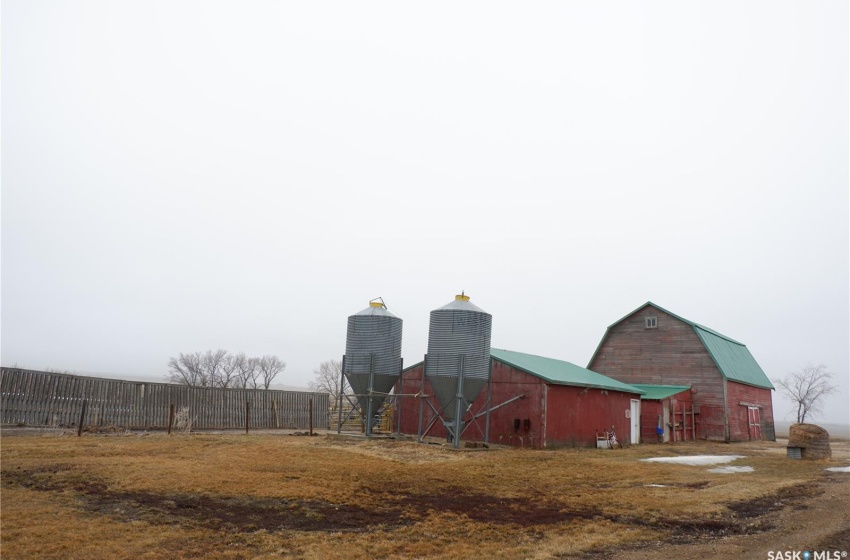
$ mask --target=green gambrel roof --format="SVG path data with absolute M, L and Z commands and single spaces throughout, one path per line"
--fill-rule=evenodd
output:
M 722 373 L 727 379 L 749 385 L 765 388 L 774 389 L 772 383 L 746 347 L 742 344 L 694 323 L 694 329 Z
M 641 397 L 642 400 L 661 400 L 690 389 L 690 386 L 660 385 L 637 384 L 633 384 L 633 386 L 645 392 Z
M 529 354 L 499 349 L 491 349 L 491 357 L 496 360 L 542 379 L 549 383 L 561 385 L 569 385 L 605 389 L 642 395 L 643 391 L 635 387 L 565 361 Z
M 726 379 L 744 384 L 762 388 L 775 389 L 767 376 L 755 360 L 745 345 L 718 332 L 677 315 L 649 301 L 610 326 L 609 329 L 628 317 L 647 306 L 651 306 L 672 316 L 691 326 L 700 339 L 721 373 Z

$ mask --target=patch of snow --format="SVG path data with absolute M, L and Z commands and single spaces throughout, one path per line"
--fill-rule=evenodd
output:
M 743 458 L 746 456 L 736 455 L 728 455 L 724 456 L 716 455 L 698 455 L 694 456 L 662 457 L 643 459 L 640 461 L 689 465 L 694 466 L 702 466 L 727 463 L 731 462 L 737 459 Z
M 754 471 L 753 467 L 749 466 L 742 466 L 738 467 L 734 466 L 726 466 L 724 467 L 720 467 L 709 469 L 708 468 L 708 472 L 715 473 L 725 474 L 729 474 L 747 472 L 752 472 Z
M 844 467 L 830 467 L 825 469 L 826 471 L 837 472 L 850 472 L 850 466 L 846 466 Z
M 657 484 L 647 484 L 644 486 L 648 487 L 663 488 L 669 487 L 669 485 Z

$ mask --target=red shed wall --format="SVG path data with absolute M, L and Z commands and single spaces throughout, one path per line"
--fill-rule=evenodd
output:
M 662 400 L 641 400 L 641 441 L 644 443 L 653 443 L 658 441 L 656 427 L 659 425 L 658 418 L 663 416 Z
M 420 401 L 418 397 L 403 396 L 396 399 L 396 412 L 397 418 L 396 423 L 399 433 L 414 435 L 418 434 Z M 410 395 L 419 393 L 422 386 L 422 378 L 424 370 L 424 365 L 420 364 L 414 367 L 404 371 L 394 388 L 394 393 L 398 395 Z M 430 408 L 423 403 L 423 429 L 434 415 Z M 440 422 L 428 434 L 439 437 L 446 437 L 446 431 Z M 441 409 L 436 398 L 432 396 L 427 398 L 437 410 Z M 425 394 L 433 395 L 430 385 L 425 381 Z
M 492 374 L 493 385 L 491 404 L 496 406 L 518 395 L 525 395 L 523 399 L 514 402 L 492 412 L 490 427 L 490 442 L 525 447 L 540 448 L 544 446 L 543 436 L 546 406 L 545 397 L 547 387 L 542 379 L 511 367 L 493 359 Z M 520 422 L 520 429 L 515 429 L 514 422 L 517 418 Z
M 630 400 L 640 398 L 636 395 L 615 391 L 560 385 L 548 385 L 545 443 L 546 447 L 567 446 L 596 447 L 596 434 L 614 427 L 618 438 L 624 445 L 630 443 L 629 438 L 631 421 L 626 416 L 626 411 L 630 410 Z
M 492 411 L 490 417 L 490 442 L 525 447 L 543 447 L 541 439 L 545 407 L 544 403 L 545 383 L 539 378 L 494 361 L 492 369 L 491 406 L 496 406 L 521 394 L 526 397 Z M 419 428 L 419 398 L 400 398 L 396 408 L 400 416 L 398 423 L 400 433 L 417 436 Z M 412 394 L 418 392 L 422 382 L 423 366 L 419 365 L 404 372 L 396 386 L 396 394 Z M 465 441 L 484 441 L 485 417 L 481 416 L 466 429 L 461 438 Z M 447 434 L 441 420 L 437 421 L 426 435 L 430 437 L 446 438 Z M 471 407 L 474 413 L 483 412 L 486 402 L 486 385 Z M 423 430 L 435 415 L 431 408 L 423 405 Z M 429 397 L 436 410 L 441 409 L 435 397 Z M 425 379 L 425 394 L 434 393 Z M 519 429 L 514 428 L 514 419 L 519 419 Z M 467 414 L 464 419 L 468 422 L 472 414 Z
M 727 392 L 730 415 L 730 441 L 746 441 L 750 439 L 748 415 L 747 417 L 748 406 L 758 406 L 760 413 L 762 439 L 776 441 L 772 405 L 772 394 L 770 389 L 754 387 L 731 381 L 727 381 Z
M 663 385 L 690 385 L 693 390 L 693 403 L 698 407 L 697 424 L 697 434 L 698 438 L 726 440 L 723 377 L 695 332 L 692 326 L 656 308 L 646 305 L 610 328 L 604 338 L 588 369 L 624 382 Z M 647 316 L 657 317 L 657 328 L 649 329 L 644 325 Z

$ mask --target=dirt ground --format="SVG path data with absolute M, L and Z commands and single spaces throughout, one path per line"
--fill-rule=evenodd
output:
M 767 529 L 735 535 L 709 534 L 694 538 L 686 538 L 680 543 L 675 538 L 661 540 L 634 547 L 612 548 L 592 557 L 601 559 L 638 560 L 653 558 L 673 558 L 683 560 L 698 560 L 720 558 L 767 559 L 769 551 L 782 552 L 828 551 L 832 553 L 838 552 L 841 558 L 846 558 L 850 551 L 850 473 L 836 472 L 825 472 L 822 476 L 805 485 L 783 493 L 745 503 L 744 514 L 755 523 Z M 850 441 L 840 439 L 830 442 L 834 458 L 850 458 Z M 780 450 L 788 443 L 786 438 L 778 438 L 775 446 Z
M 658 541 L 635 547 L 608 549 L 592 557 L 601 559 L 634 560 L 665 558 L 685 560 L 700 560 L 718 558 L 766 559 L 769 551 L 829 551 L 850 552 L 850 486 L 847 481 L 850 473 L 833 473 L 825 476 L 809 485 L 801 493 L 775 496 L 761 503 L 751 504 L 750 519 L 769 529 L 738 535 L 726 535 L 708 534 L 678 542 L 674 539 Z
M 455 450 L 403 441 L 339 438 L 325 431 L 311 437 L 273 432 L 244 435 L 220 432 L 179 436 L 107 431 L 82 434 L 2 429 L 2 558 L 88 558 L 94 553 L 114 558 L 416 558 L 643 559 L 768 558 L 768 552 L 807 551 L 850 552 L 850 473 L 824 471 L 825 467 L 850 464 L 850 441 L 834 441 L 832 462 L 787 461 L 783 441 L 740 444 L 693 443 L 667 446 L 641 445 L 622 450 Z M 705 453 L 742 454 L 756 472 L 742 475 L 711 475 L 704 468 L 642 463 L 641 457 L 693 455 Z M 48 520 L 60 518 L 73 543 L 51 543 L 55 533 Z M 114 533 L 124 539 L 128 523 L 135 535 L 110 555 Z

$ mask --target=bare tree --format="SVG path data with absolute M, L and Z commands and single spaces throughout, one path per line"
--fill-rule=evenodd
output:
M 202 386 L 209 387 L 222 387 L 222 367 L 229 353 L 225 350 L 219 348 L 217 351 L 209 350 L 203 354 L 201 361 L 204 382 Z
M 824 402 L 828 396 L 838 391 L 837 386 L 831 384 L 830 380 L 834 377 L 833 373 L 829 372 L 823 363 L 816 366 L 810 364 L 797 371 L 788 373 L 784 378 L 775 380 L 780 392 L 787 398 L 797 405 L 796 415 L 798 423 L 804 423 L 807 417 L 813 417 L 822 412 Z
M 171 357 L 168 362 L 169 372 L 167 377 L 170 383 L 182 384 L 192 386 L 201 386 L 203 378 L 202 368 L 201 364 L 202 356 L 200 352 L 196 352 L 191 354 L 179 354 L 178 358 Z
M 259 358 L 248 358 L 244 353 L 239 353 L 236 357 L 237 366 L 236 384 L 243 389 L 251 388 L 256 389 L 259 384 L 258 382 L 260 373 L 259 366 Z
M 59 370 L 61 369 L 47 367 L 43 370 L 48 373 L 57 373 L 62 374 L 75 375 L 76 373 L 75 371 L 65 370 Z M 17 369 L 18 367 L 16 363 L 12 368 Z
M 227 388 L 238 383 L 238 356 L 228 353 L 221 362 L 216 387 Z
M 312 391 L 319 392 L 325 392 L 330 394 L 330 399 L 333 407 L 338 401 L 339 397 L 342 392 L 350 392 L 347 382 L 342 377 L 342 363 L 337 360 L 328 360 L 321 363 L 317 369 L 314 369 L 314 379 L 307 384 Z
M 268 390 L 271 383 L 278 374 L 285 369 L 286 363 L 282 361 L 275 355 L 267 355 L 258 360 L 258 367 L 262 380 L 263 388 Z
M 263 388 L 268 389 L 273 380 L 287 365 L 276 356 L 267 355 L 262 358 L 249 358 L 242 352 L 235 355 L 222 349 L 186 354 L 181 353 L 177 358 L 170 358 L 168 363 L 169 371 L 167 378 L 169 382 L 193 386 L 225 388 L 236 387 L 255 389 Z

